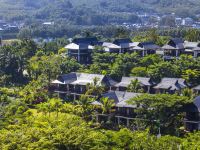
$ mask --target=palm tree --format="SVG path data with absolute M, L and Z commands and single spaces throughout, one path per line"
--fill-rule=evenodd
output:
M 62 106 L 62 101 L 59 99 L 53 98 L 49 101 L 50 105 L 52 111 L 56 111 L 56 115 L 58 118 L 58 114 Z
M 79 100 L 75 101 L 75 105 L 76 103 L 79 107 L 80 105 L 83 111 L 83 117 L 87 118 L 88 115 L 91 114 L 92 109 L 91 104 L 94 100 L 94 98 L 92 98 L 89 96 L 85 94 L 86 95 L 81 95 Z
M 185 96 L 189 98 L 189 100 L 192 100 L 192 102 L 197 95 L 192 91 L 194 90 L 187 88 L 186 88 L 184 89 L 183 89 L 181 94 L 183 95 L 181 96 Z
M 48 111 L 49 113 L 48 104 L 49 103 L 41 103 L 37 105 L 38 110 L 37 108 L 38 112 L 40 112 L 44 113 L 45 117 Z M 50 114 L 49 115 L 50 117 Z
M 107 97 L 103 97 L 102 99 L 101 97 L 102 108 L 103 112 L 101 113 L 106 114 L 110 114 L 112 109 L 115 105 L 114 100 L 110 99 Z
M 128 91 L 130 92 L 134 92 L 137 93 L 140 89 L 140 81 L 139 83 L 138 79 L 134 79 L 136 80 L 132 80 L 128 87 Z
M 96 77 L 93 79 L 93 83 L 88 85 L 87 86 L 87 90 L 86 95 L 96 95 L 94 96 L 98 97 L 103 93 L 104 89 L 105 88 L 101 85 L 99 85 L 99 81 L 100 79 Z

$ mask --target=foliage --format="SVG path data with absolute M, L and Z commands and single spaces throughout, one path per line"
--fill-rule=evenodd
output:
M 164 94 L 154 94 L 152 95 L 146 94 L 133 98 L 132 98 L 128 103 L 139 106 L 135 109 L 138 118 L 148 119 L 146 120 L 148 120 L 150 124 L 146 124 L 150 126 L 155 120 L 158 120 L 161 124 L 161 128 L 164 133 L 166 132 L 169 133 L 174 129 L 178 130 L 180 126 L 181 128 L 182 122 L 183 112 L 182 110 L 185 105 L 189 103 L 191 103 L 191 99 L 187 97 L 174 95 Z M 177 134 L 178 131 L 174 132 L 174 130 L 171 134 Z
M 137 80 L 139 79 L 134 79 L 136 80 L 132 80 L 127 89 L 128 89 L 129 92 L 139 93 L 137 92 L 142 91 L 140 84 L 141 83 Z
M 28 71 L 30 75 L 31 78 L 36 79 L 37 79 L 39 75 L 43 75 L 47 77 L 49 84 L 51 80 L 57 78 L 55 77 L 59 74 L 69 73 L 77 70 L 80 68 L 80 64 L 79 64 L 73 59 L 66 57 L 60 56 L 62 55 L 56 55 L 52 54 L 48 56 L 44 55 L 40 56 L 36 56 L 32 57 L 29 61 L 29 66 Z
M 48 83 L 47 79 L 43 76 L 41 76 L 37 79 L 39 80 L 34 80 L 32 81 L 28 84 L 22 89 L 18 92 L 19 97 L 23 99 L 22 100 L 26 103 L 31 105 L 36 104 L 43 102 L 46 102 L 48 98 L 48 91 L 47 87 Z
M 134 67 L 131 71 L 130 77 L 131 76 L 142 77 L 147 77 L 148 75 L 148 73 L 146 67 Z
M 102 111 L 103 109 L 102 113 L 109 114 L 110 114 L 112 109 L 115 105 L 114 100 L 110 99 L 107 97 L 102 97 L 100 100 L 102 104 Z

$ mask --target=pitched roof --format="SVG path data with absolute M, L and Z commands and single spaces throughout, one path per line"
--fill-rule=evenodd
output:
M 160 48 L 159 46 L 152 42 L 142 42 L 140 43 L 136 46 L 133 48 L 131 49 L 134 50 L 156 50 Z
M 154 43 L 152 42 L 142 42 L 141 44 L 144 48 L 145 49 L 159 49 L 160 47 Z
M 101 84 L 105 76 L 105 75 L 94 74 L 80 73 L 70 73 L 68 74 L 62 75 L 58 77 L 58 81 L 59 81 L 65 84 L 70 84 L 77 85 L 75 84 L 82 85 L 86 85 L 92 83 L 94 82 L 92 81 L 96 78 L 98 78 L 99 79 L 98 84 Z
M 129 47 L 135 47 L 139 45 L 141 43 L 139 42 L 131 42 L 130 44 L 129 42 Z
M 196 47 L 191 50 L 195 51 L 200 51 L 200 47 Z
M 169 40 L 173 41 L 175 44 L 185 43 L 184 42 L 182 38 L 173 38 Z
M 195 90 L 200 91 L 200 85 L 199 85 L 195 87 L 192 89 Z
M 198 47 L 200 43 L 198 42 L 191 42 L 185 41 L 184 44 L 184 48 L 189 49 L 190 48 L 194 48 Z
M 195 98 L 193 102 L 190 103 L 185 105 L 183 108 L 185 112 L 191 112 L 200 113 L 200 96 L 199 96 Z
M 110 49 L 120 49 L 121 47 L 115 44 L 108 42 L 104 42 L 102 46 L 105 47 L 109 48 Z
M 196 97 L 193 101 L 193 102 L 190 103 L 185 105 L 186 106 L 183 106 L 184 111 L 187 112 L 191 112 L 200 113 L 200 96 Z
M 116 106 L 119 107 L 129 107 L 131 108 L 136 107 L 136 106 L 128 104 L 127 103 L 128 99 L 129 101 L 130 99 L 138 96 L 142 94 L 129 92 L 115 91 L 111 91 L 113 92 L 109 92 L 102 95 L 104 97 L 108 97 L 109 99 L 113 99 Z
M 77 38 L 73 39 L 73 41 L 71 42 L 78 44 L 83 44 L 94 45 L 98 43 L 98 41 L 96 37 L 88 37 L 86 38 Z
M 108 86 L 115 86 L 118 82 L 114 80 L 109 76 L 106 75 L 105 82 L 106 82 Z
M 58 81 L 60 81 L 64 83 L 65 84 L 69 84 L 77 80 L 77 76 L 76 73 L 70 73 L 68 74 L 61 75 L 58 77 Z
M 74 72 L 76 73 L 72 73 L 61 75 L 59 76 L 58 79 L 52 82 L 54 84 L 66 84 L 81 85 L 85 85 L 93 83 L 94 79 L 97 78 L 99 79 L 98 84 L 102 84 L 103 83 L 107 85 L 108 86 L 113 86 L 117 84 L 118 83 L 109 76 L 97 74 L 80 73 L 78 73 Z
M 85 85 L 93 83 L 94 79 L 97 78 L 99 79 L 98 84 L 101 84 L 102 81 L 105 76 L 104 75 L 94 74 L 80 73 L 76 73 L 77 78 L 78 79 L 70 84 L 72 84 L 77 85 L 75 84 L 81 85 Z
M 131 81 L 136 80 L 137 79 L 141 85 L 142 86 L 150 86 L 154 83 L 152 83 L 150 78 L 142 77 L 122 77 L 122 78 L 121 82 L 115 85 L 117 87 L 128 87 L 130 85 Z
M 71 43 L 65 46 L 66 49 L 68 49 L 78 50 L 81 49 L 79 50 L 84 49 L 92 49 L 90 50 L 94 49 L 94 47 L 90 45 L 85 44 L 81 44 Z
M 156 86 L 153 88 L 157 89 L 161 89 L 174 90 L 180 90 L 188 86 L 185 84 L 185 79 L 179 78 L 163 78 L 160 83 Z
M 175 50 L 178 49 L 184 49 L 184 41 L 180 38 L 174 38 L 170 39 L 168 43 L 161 48 L 166 49 L 174 50 L 175 48 Z
M 123 39 L 118 39 L 114 40 L 114 42 L 112 43 L 119 45 L 125 43 L 132 43 L 131 39 L 127 38 L 121 38 Z

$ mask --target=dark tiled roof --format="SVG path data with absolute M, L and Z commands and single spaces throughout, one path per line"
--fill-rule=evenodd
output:
M 184 48 L 189 49 L 193 49 L 199 46 L 200 43 L 198 42 L 190 42 L 186 41 L 185 43 L 184 41 Z
M 58 77 L 58 80 L 65 83 L 65 84 L 69 84 L 77 80 L 77 76 L 76 73 L 68 73 L 70 74 L 65 74 Z
M 200 96 L 196 97 L 193 103 L 197 108 L 199 113 L 200 111 Z
M 195 51 L 200 51 L 200 47 L 196 47 L 191 50 Z
M 116 39 L 113 43 L 117 45 L 126 44 L 124 43 L 128 44 L 126 43 L 132 43 L 131 39 L 127 38 L 123 38 L 125 39 Z
M 170 41 L 164 46 L 163 47 L 164 49 L 168 49 L 167 46 L 168 44 L 170 46 L 169 49 L 184 49 L 184 41 L 180 38 L 174 38 L 170 39 Z M 171 47 L 173 48 L 170 48 Z
M 188 104 L 187 103 L 184 107 L 184 111 L 187 112 L 191 112 L 200 113 L 200 96 L 199 96 L 197 97 L 196 97 L 192 103 Z
M 97 74 L 80 73 L 70 73 L 68 74 L 62 75 L 58 77 L 58 81 L 59 81 L 65 84 L 72 84 L 83 85 L 87 85 L 88 83 L 92 83 L 94 79 L 94 78 L 98 78 L 99 79 L 98 83 L 101 84 L 101 83 L 106 85 L 107 86 L 113 86 L 117 84 L 118 83 L 114 80 L 109 76 L 108 76 Z
M 76 38 L 71 42 L 78 44 L 82 44 L 95 45 L 99 43 L 96 37 L 92 37 L 88 38 Z
M 118 82 L 114 80 L 109 76 L 106 76 L 104 79 L 108 86 L 115 86 Z
M 195 87 L 194 86 L 193 90 L 197 90 L 200 91 L 200 85 L 199 85 Z
M 183 39 L 181 38 L 172 38 L 171 41 L 172 41 L 176 44 L 184 43 Z
M 148 49 L 146 50 L 151 49 L 159 49 L 160 47 L 154 43 L 152 42 L 143 42 L 139 44 L 143 45 L 141 46 L 145 48 L 143 49 Z
M 105 76 L 103 75 L 95 74 L 79 73 L 71 73 L 63 75 L 62 75 L 58 77 L 58 80 L 65 83 L 66 84 L 76 84 L 85 85 L 89 83 L 93 82 L 94 78 L 98 78 L 99 79 L 99 83 L 101 83 L 103 80 Z
M 132 98 L 139 96 L 141 94 L 128 92 L 116 91 L 111 91 L 113 92 L 108 92 L 108 93 L 101 95 L 104 97 L 108 97 L 109 99 L 113 99 L 115 103 L 116 106 L 119 107 L 131 107 L 129 108 L 135 107 L 135 106 L 127 104 L 127 101 L 131 99 Z
M 152 83 L 150 78 L 142 77 L 122 77 L 122 78 L 121 82 L 115 85 L 117 87 L 128 87 L 130 85 L 131 81 L 136 80 L 137 79 L 139 83 L 143 86 L 150 86 L 154 84 Z
M 188 86 L 186 85 L 185 80 L 186 79 L 178 78 L 163 78 L 160 83 L 156 86 L 153 88 L 157 89 L 161 89 L 172 90 L 180 90 Z

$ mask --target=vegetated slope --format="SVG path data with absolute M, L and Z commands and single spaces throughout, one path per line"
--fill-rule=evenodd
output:
M 174 12 L 179 16 L 193 16 L 196 14 L 200 13 L 200 1 L 198 0 L 138 0 L 33 0 L 0 0 L 0 16 L 9 20 L 23 20 L 32 18 L 35 19 L 65 19 L 69 20 L 73 23 L 78 21 L 76 20 L 85 20 L 87 16 L 90 20 L 92 17 L 100 17 L 99 20 L 107 19 L 107 17 L 118 18 L 121 14 L 121 12 L 124 12 L 126 16 L 124 18 L 135 14 L 135 12 L 151 12 L 166 13 L 170 13 Z M 85 18 L 80 18 L 84 16 Z

